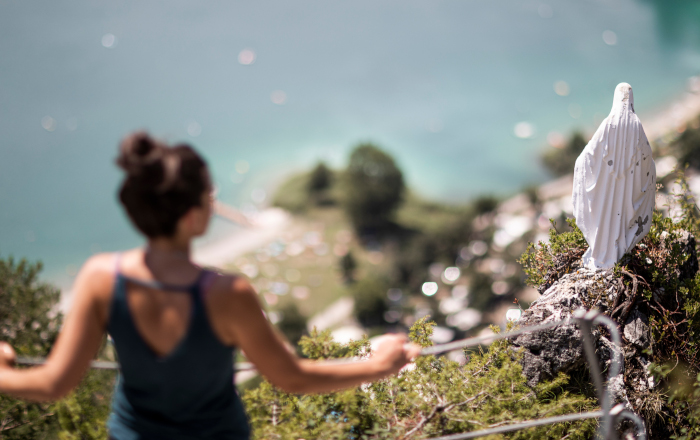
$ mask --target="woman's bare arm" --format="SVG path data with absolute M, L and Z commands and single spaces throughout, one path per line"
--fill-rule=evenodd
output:
M 86 262 L 75 281 L 73 291 L 73 305 L 56 342 L 45 364 L 37 367 L 25 369 L 15 369 L 10 366 L 14 360 L 14 352 L 8 344 L 4 344 L 0 353 L 0 393 L 7 394 L 23 399 L 35 401 L 50 401 L 59 399 L 77 386 L 100 346 L 105 329 L 107 319 L 106 312 L 108 307 L 105 299 L 111 291 L 113 280 L 113 259 L 107 255 L 97 255 Z
M 215 321 L 227 323 L 223 331 L 227 333 L 226 338 L 244 351 L 249 360 L 255 364 L 259 371 L 275 385 L 287 391 L 297 393 L 326 392 L 358 385 L 365 382 L 373 381 L 397 372 L 414 357 L 419 354 L 420 347 L 412 344 L 405 347 L 406 337 L 402 335 L 389 335 L 369 360 L 343 364 L 336 364 L 298 359 L 294 354 L 289 352 L 264 316 L 256 294 L 247 281 L 239 278 L 233 281 L 233 294 L 221 292 L 210 298 L 211 303 L 209 309 L 215 316 Z

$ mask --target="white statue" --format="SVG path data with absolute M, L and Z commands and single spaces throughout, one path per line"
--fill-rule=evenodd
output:
M 612 267 L 623 255 L 634 247 L 648 232 L 651 225 L 652 211 L 655 204 L 656 182 L 656 170 L 650 146 L 639 119 L 634 112 L 632 87 L 626 83 L 619 83 L 615 89 L 612 110 L 600 126 L 575 163 L 573 194 L 574 217 L 589 246 L 583 257 L 584 266 L 593 269 L 607 269 Z

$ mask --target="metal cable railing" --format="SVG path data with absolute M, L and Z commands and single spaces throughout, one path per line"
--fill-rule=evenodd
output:
M 461 340 L 422 349 L 421 355 L 428 355 L 441 353 L 459 348 L 465 348 L 477 346 L 483 343 L 490 343 L 496 340 L 509 338 L 535 331 L 539 331 L 564 325 L 578 325 L 581 330 L 584 349 L 594 385 L 595 385 L 601 407 L 600 411 L 566 415 L 515 423 L 492 428 L 431 438 L 430 440 L 457 440 L 481 437 L 494 434 L 510 432 L 550 424 L 594 418 L 601 419 L 597 438 L 604 440 L 617 440 L 616 425 L 624 419 L 630 420 L 635 426 L 636 430 L 635 434 L 638 440 L 646 440 L 646 431 L 643 420 L 620 404 L 612 408 L 613 398 L 603 380 L 592 337 L 592 329 L 599 324 L 607 327 L 610 333 L 612 341 L 617 350 L 613 350 L 608 378 L 614 378 L 620 373 L 623 362 L 620 335 L 616 323 L 606 316 L 595 310 L 589 311 L 580 308 L 568 319 L 532 326 L 520 328 L 516 330 L 497 334 Z
M 613 398 L 604 382 L 592 337 L 592 329 L 600 324 L 607 327 L 610 333 L 612 342 L 617 349 L 612 351 L 611 363 L 607 379 L 615 378 L 620 372 L 623 364 L 620 334 L 616 324 L 613 320 L 597 311 L 587 311 L 579 308 L 570 318 L 485 336 L 470 338 L 424 348 L 421 352 L 421 356 L 434 355 L 462 348 L 474 347 L 483 344 L 489 344 L 497 340 L 510 338 L 527 333 L 568 325 L 578 325 L 581 330 L 584 349 L 592 380 L 596 388 L 601 407 L 600 411 L 563 415 L 515 423 L 476 431 L 453 434 L 434 438 L 430 440 L 459 440 L 515 431 L 550 424 L 597 418 L 601 420 L 597 437 L 602 440 L 618 440 L 615 426 L 624 419 L 630 420 L 635 425 L 637 440 L 646 440 L 646 432 L 643 420 L 620 404 L 613 407 Z M 118 362 L 92 361 L 91 368 L 98 369 L 119 369 Z M 42 358 L 18 357 L 16 363 L 27 365 L 40 365 L 46 361 Z M 235 371 L 248 371 L 256 369 L 252 363 L 242 362 L 235 365 Z M 335 359 L 328 362 L 340 363 L 352 362 L 352 359 Z

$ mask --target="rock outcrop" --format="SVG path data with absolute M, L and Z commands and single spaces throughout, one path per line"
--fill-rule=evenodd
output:
M 639 294 L 635 299 L 631 299 L 622 282 L 613 274 L 613 270 L 594 270 L 580 267 L 556 280 L 523 314 L 518 322 L 519 326 L 530 326 L 569 318 L 578 308 L 596 309 L 609 316 L 613 315 L 622 336 L 625 365 L 618 377 L 611 378 L 609 385 L 615 401 L 634 409 L 642 404 L 637 396 L 643 395 L 653 389 L 656 385 L 648 370 L 651 360 L 649 354 L 652 347 L 652 338 L 647 309 Z M 523 334 L 511 340 L 515 348 L 522 348 L 522 359 L 523 371 L 530 386 L 554 377 L 560 372 L 572 372 L 586 363 L 579 326 L 572 324 L 547 330 Z M 661 247 L 662 252 L 673 247 L 683 255 L 688 257 L 681 266 L 663 268 L 665 277 L 677 277 L 681 280 L 694 277 L 698 270 L 695 237 L 684 232 L 679 238 Z M 608 371 L 611 358 L 611 350 L 615 349 L 604 328 L 599 326 L 593 333 L 597 355 L 601 362 L 601 371 Z M 668 297 L 669 293 L 659 289 L 653 292 L 653 300 L 660 304 L 676 300 Z M 628 300 L 630 307 L 620 307 Z
M 581 268 L 575 272 L 563 276 L 544 292 L 542 296 L 531 305 L 529 309 L 525 310 L 517 325 L 522 327 L 563 320 L 571 317 L 574 311 L 580 308 L 590 309 L 595 308 L 605 313 L 607 310 L 608 298 L 614 299 L 619 295 L 618 286 L 611 271 L 597 271 Z M 585 363 L 585 355 L 581 341 L 580 329 L 574 324 L 536 332 L 529 333 L 516 337 L 512 342 L 515 347 L 523 347 L 523 372 L 528 379 L 528 384 L 533 386 L 541 381 L 553 378 L 560 372 L 570 372 Z M 601 342 L 596 348 L 600 348 Z

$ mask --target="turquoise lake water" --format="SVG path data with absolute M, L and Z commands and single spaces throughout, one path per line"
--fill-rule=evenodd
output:
M 609 112 L 614 85 L 625 80 L 634 87 L 636 109 L 642 117 L 684 93 L 688 77 L 700 73 L 700 8 L 697 1 L 609 0 L 431 0 L 250 2 L 206 1 L 0 0 L 0 254 L 44 260 L 46 278 L 66 286 L 75 270 L 92 252 L 126 248 L 140 243 L 117 204 L 115 195 L 120 176 L 113 162 L 120 137 L 142 127 L 167 140 L 185 140 L 197 146 L 209 160 L 223 201 L 246 208 L 252 204 L 251 194 L 261 195 L 290 173 L 323 160 L 341 167 L 353 145 L 362 141 L 373 141 L 395 155 L 410 185 L 425 196 L 460 202 L 484 192 L 506 195 L 526 185 L 549 179 L 537 160 L 551 131 L 591 130 Z M 523 140 L 514 135 L 514 127 L 523 121 L 531 125 L 532 137 Z M 214 234 L 227 228 L 218 221 Z

